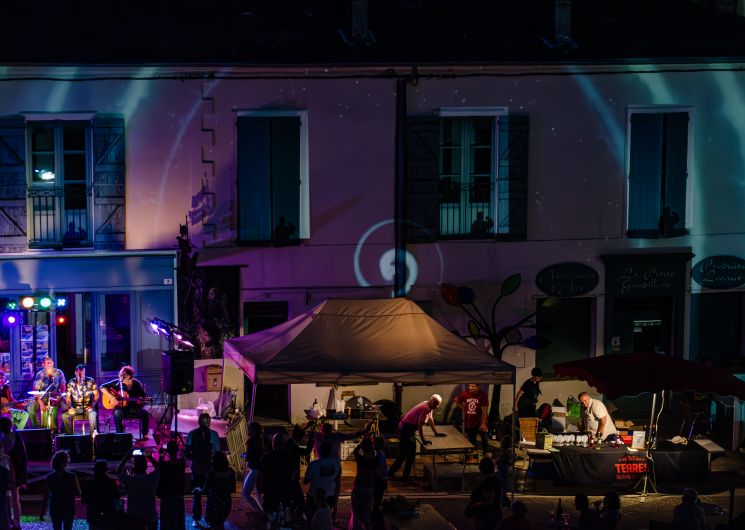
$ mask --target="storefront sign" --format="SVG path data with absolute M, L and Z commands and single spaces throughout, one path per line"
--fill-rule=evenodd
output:
M 599 279 L 599 275 L 593 268 L 581 263 L 561 263 L 546 267 L 537 274 L 535 280 L 536 286 L 544 293 L 550 296 L 563 297 L 569 297 L 580 296 L 589 293 L 598 285 Z
M 712 256 L 701 260 L 692 268 L 691 275 L 693 280 L 703 287 L 714 289 L 727 289 L 737 287 L 745 283 L 745 260 L 735 256 Z

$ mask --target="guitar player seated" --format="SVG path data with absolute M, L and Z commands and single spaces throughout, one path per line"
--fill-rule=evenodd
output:
M 10 385 L 6 378 L 5 372 L 0 369 L 0 413 L 3 415 L 9 415 L 16 429 L 24 429 L 29 419 L 29 412 L 15 407 L 17 405 L 25 405 L 27 400 L 17 401 L 14 399 Z
M 123 366 L 119 372 L 117 379 L 104 383 L 101 387 L 104 391 L 101 398 L 106 409 L 114 408 L 114 420 L 117 433 L 124 433 L 123 418 L 139 418 L 142 439 L 147 441 L 149 432 L 149 412 L 142 406 L 148 401 L 143 384 L 138 380 L 134 378 L 134 369 L 130 366 Z
M 78 418 L 88 419 L 90 428 L 89 433 L 94 433 L 97 429 L 97 415 L 96 406 L 99 396 L 99 392 L 95 380 L 90 377 L 86 377 L 85 372 L 86 369 L 84 364 L 78 364 L 75 369 L 75 378 L 68 381 L 66 397 L 69 407 L 63 414 L 62 420 L 63 426 L 63 432 L 66 434 L 73 434 L 73 419 Z

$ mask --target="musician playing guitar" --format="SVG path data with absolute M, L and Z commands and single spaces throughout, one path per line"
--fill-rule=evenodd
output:
M 43 362 L 43 368 L 36 373 L 32 386 L 34 391 L 45 393 L 39 396 L 29 404 L 28 409 L 32 424 L 34 428 L 51 428 L 55 434 L 58 429 L 58 400 L 66 391 L 66 380 L 63 372 L 55 368 L 54 361 L 50 356 L 45 356 Z M 41 410 L 41 424 L 37 416 L 37 410 Z
M 102 385 L 104 406 L 110 409 L 111 397 L 117 401 L 114 410 L 114 420 L 117 433 L 124 433 L 123 421 L 125 417 L 139 419 L 142 439 L 147 441 L 149 432 L 149 413 L 142 405 L 148 400 L 144 387 L 140 381 L 134 378 L 134 369 L 130 366 L 125 366 L 119 371 L 118 378 Z
M 24 429 L 29 419 L 29 412 L 17 408 L 13 405 L 21 404 L 25 404 L 26 400 L 20 401 L 16 401 L 13 396 L 11 388 L 4 371 L 0 370 L 0 404 L 1 402 L 0 413 L 3 415 L 9 415 L 14 425 L 17 429 Z
M 95 408 L 99 397 L 99 392 L 95 380 L 90 377 L 86 377 L 85 372 L 86 369 L 84 364 L 78 364 L 75 369 L 75 378 L 68 381 L 66 397 L 69 407 L 63 414 L 62 420 L 63 426 L 63 430 L 65 434 L 73 434 L 73 419 L 78 418 L 88 419 L 91 434 L 97 430 L 97 412 Z

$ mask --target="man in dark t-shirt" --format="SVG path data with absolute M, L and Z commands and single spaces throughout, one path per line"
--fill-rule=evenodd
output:
M 525 381 L 516 395 L 515 403 L 515 407 L 520 418 L 536 417 L 537 402 L 541 391 L 539 386 L 543 376 L 541 368 L 536 367 L 531 370 L 531 378 Z
M 468 385 L 467 389 L 455 398 L 456 403 L 462 409 L 465 431 L 469 441 L 477 447 L 477 436 L 480 436 L 480 443 L 481 449 L 485 454 L 489 449 L 487 435 L 488 429 L 487 425 L 488 413 L 488 397 L 486 393 L 480 389 L 477 384 L 472 383 Z
M 143 406 L 146 397 L 146 393 L 143 384 L 138 380 L 134 378 L 134 369 L 130 366 L 125 366 L 120 369 L 117 379 L 104 383 L 101 387 L 104 391 L 109 392 L 119 403 L 114 410 L 114 421 L 117 433 L 124 433 L 124 428 L 123 421 L 125 417 L 129 418 L 131 417 L 139 419 L 142 439 L 147 441 L 149 432 L 149 413 Z

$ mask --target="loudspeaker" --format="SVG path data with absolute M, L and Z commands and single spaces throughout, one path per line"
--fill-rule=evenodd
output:
M 194 356 L 192 351 L 183 351 L 173 350 L 175 351 L 163 352 L 162 357 L 161 386 L 161 391 L 171 395 L 180 395 L 193 393 L 194 387 Z
M 29 460 L 47 460 L 52 457 L 53 452 L 52 433 L 51 429 L 38 428 L 40 429 L 25 429 L 16 431 L 23 441 L 26 448 L 27 456 Z
M 91 435 L 66 435 L 55 437 L 55 447 L 56 451 L 65 450 L 70 454 L 70 462 L 74 463 L 89 462 L 93 461 L 93 440 Z
M 123 459 L 131 449 L 133 445 L 133 437 L 131 433 L 106 433 L 97 435 L 95 439 L 95 454 L 96 458 L 105 459 L 110 461 Z

